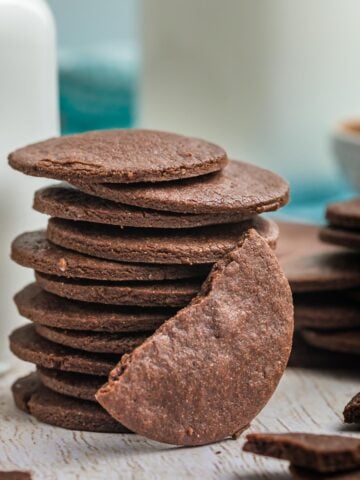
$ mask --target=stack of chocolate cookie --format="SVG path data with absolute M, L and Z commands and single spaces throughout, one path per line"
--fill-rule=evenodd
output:
M 281 264 L 290 283 L 294 297 L 296 334 L 290 365 L 339 368 L 344 367 L 356 368 L 360 351 L 360 253 L 355 250 L 360 250 L 360 199 L 328 205 L 327 214 L 329 226 L 321 228 L 315 226 L 291 223 L 280 223 L 280 237 L 278 253 Z
M 255 229 L 271 247 L 275 247 L 279 231 L 275 223 L 257 215 L 280 208 L 288 200 L 288 184 L 273 173 L 242 162 L 229 161 L 223 149 L 209 142 L 168 133 L 140 130 L 112 130 L 51 139 L 16 151 L 8 158 L 12 167 L 29 175 L 42 176 L 68 182 L 52 185 L 35 193 L 34 209 L 51 217 L 46 230 L 25 233 L 16 238 L 12 246 L 12 258 L 21 265 L 35 270 L 35 281 L 16 294 L 15 302 L 21 315 L 33 322 L 14 331 L 10 338 L 11 349 L 18 358 L 36 364 L 37 372 L 14 383 L 13 392 L 18 407 L 29 412 L 40 420 L 67 428 L 118 432 L 127 430 L 95 402 L 95 392 L 105 383 L 110 372 L 122 356 L 142 344 L 149 335 L 196 296 L 214 263 L 222 259 L 239 244 L 250 229 Z

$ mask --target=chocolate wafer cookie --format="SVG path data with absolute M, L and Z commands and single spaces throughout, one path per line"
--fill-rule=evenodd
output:
M 200 289 L 202 282 L 193 280 L 178 280 L 159 282 L 104 282 L 92 280 L 78 279 L 69 279 L 36 272 L 36 283 L 48 292 L 70 299 L 83 301 L 116 305 L 160 307 L 183 307 L 197 294 Z
M 142 308 L 90 303 L 70 300 L 46 292 L 34 283 L 29 285 L 15 295 L 14 300 L 21 315 L 38 324 L 59 328 L 77 330 L 88 330 L 102 332 L 124 332 L 153 331 L 167 319 L 174 314 L 176 310 L 168 308 Z
M 80 189 L 90 194 L 124 204 L 147 208 L 181 213 L 206 214 L 214 214 L 219 213 L 227 215 L 232 212 L 243 215 L 244 219 L 264 212 L 276 210 L 288 202 L 289 194 L 289 187 L 286 181 L 272 172 L 244 162 L 236 161 L 231 161 L 224 169 L 217 173 L 179 182 L 169 182 L 158 184 L 138 184 L 132 188 L 131 186 L 111 184 L 76 184 Z
M 67 396 L 59 394 L 47 388 L 40 382 L 36 373 L 33 373 L 16 381 L 12 386 L 12 390 L 15 403 L 20 409 L 30 414 L 38 420 L 44 423 L 68 429 L 84 431 L 114 433 L 129 433 L 129 430 L 116 421 L 103 409 L 95 402 L 80 400 Z
M 106 383 L 108 377 L 101 376 L 89 375 L 52 369 L 48 369 L 41 367 L 37 368 L 38 375 L 43 385 L 52 390 L 63 395 L 66 395 L 80 399 L 87 400 L 96 402 L 95 395 L 97 390 Z
M 348 354 L 360 355 L 360 329 L 354 330 L 344 330 L 322 331 L 306 329 L 301 332 L 306 342 L 315 347 L 337 352 L 350 353 Z
M 241 223 L 223 226 L 201 227 L 197 229 L 171 231 L 167 230 L 139 229 L 123 229 L 116 227 L 57 219 L 50 219 L 48 225 L 47 236 L 50 241 L 63 247 L 100 258 L 104 258 L 118 261 L 175 264 L 195 264 L 214 263 L 237 246 L 241 239 L 242 234 L 247 230 L 254 227 L 272 247 L 275 247 L 278 236 L 278 226 L 272 221 L 258 217 Z
M 232 211 L 221 213 L 208 213 L 198 214 L 171 212 L 139 208 L 118 203 L 89 195 L 64 183 L 60 185 L 55 185 L 38 190 L 35 194 L 33 206 L 35 210 L 57 218 L 132 227 L 149 228 L 168 228 L 173 229 L 192 228 L 202 226 L 238 222 L 253 216 L 252 211 Z
M 357 230 L 355 229 L 360 229 L 360 197 L 356 197 L 346 201 L 331 203 L 327 208 L 326 213 L 326 217 L 329 223 L 333 226 L 338 227 L 342 227 Z
M 149 335 L 141 333 L 125 334 L 121 334 L 98 332 L 67 330 L 40 325 L 36 325 L 36 332 L 41 336 L 55 343 L 77 349 L 89 352 L 108 353 L 122 355 L 130 352 L 136 347 L 140 345 Z
M 36 333 L 35 326 L 31 324 L 16 329 L 10 336 L 10 349 L 17 357 L 27 362 L 33 363 L 41 367 L 88 374 L 100 376 L 108 375 L 110 371 L 116 364 L 120 355 L 103 354 L 91 353 L 63 346 L 47 340 Z
M 124 357 L 110 375 L 108 384 L 99 390 L 96 397 L 100 404 L 115 418 L 132 430 L 149 438 L 168 443 L 182 445 L 204 444 L 225 438 L 243 429 L 265 405 L 272 394 L 284 370 L 290 353 L 293 328 L 293 312 L 291 292 L 274 254 L 265 242 L 253 229 L 242 238 L 242 244 L 215 266 L 200 293 L 191 304 L 162 325 L 159 329 L 131 354 Z
M 193 177 L 220 170 L 227 162 L 227 156 L 223 149 L 211 143 L 198 139 L 165 132 L 146 130 L 127 129 L 121 130 L 114 129 L 88 132 L 76 135 L 58 137 L 47 140 L 18 149 L 9 155 L 9 163 L 11 167 L 28 175 L 45 177 L 69 181 L 92 182 L 128 183 L 135 182 L 158 182 Z
M 187 278 L 205 278 L 211 269 L 211 265 L 173 265 L 159 264 L 129 263 L 100 259 L 59 247 L 47 240 L 45 231 L 28 232 L 20 235 L 13 241 L 11 251 L 11 258 L 21 265 L 48 274 L 72 278 L 82 278 L 111 281 L 150 281 L 169 280 Z

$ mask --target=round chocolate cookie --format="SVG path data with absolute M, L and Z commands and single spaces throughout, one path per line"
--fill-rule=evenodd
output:
M 173 309 L 125 307 L 76 301 L 69 300 L 47 292 L 33 282 L 16 294 L 14 300 L 20 314 L 37 324 L 64 329 L 106 332 L 138 332 L 153 331 L 177 311 Z
M 48 275 L 36 271 L 36 282 L 46 291 L 69 299 L 87 302 L 99 303 L 115 305 L 161 307 L 183 307 L 197 294 L 201 286 L 201 282 L 190 280 L 183 280 L 163 282 L 134 282 L 130 283 L 114 282 L 101 282 L 93 280 L 74 279 L 70 279 Z
M 140 345 L 149 335 L 139 333 L 137 334 L 121 334 L 98 332 L 76 331 L 62 329 L 40 325 L 35 325 L 36 332 L 43 337 L 58 344 L 89 352 L 108 353 L 123 355 L 130 352 L 136 347 Z
M 356 197 L 346 201 L 338 202 L 328 205 L 326 212 L 326 217 L 329 222 L 332 226 L 353 229 L 360 229 L 360 197 Z
M 306 292 L 352 288 L 360 285 L 360 254 L 348 250 L 344 248 L 325 244 L 319 240 L 319 226 L 295 223 L 279 222 L 280 234 L 276 254 L 294 292 Z
M 63 395 L 66 395 L 84 400 L 95 401 L 95 395 L 97 390 L 106 383 L 108 377 L 82 374 L 38 367 L 37 371 L 39 377 L 43 385 L 52 390 Z
M 360 250 L 360 231 L 354 230 L 347 230 L 343 228 L 333 227 L 329 226 L 327 227 L 323 227 L 320 231 L 320 239 L 325 242 L 332 244 L 341 246 L 357 250 Z
M 84 400 L 80 400 L 59 394 L 47 388 L 39 381 L 37 373 L 33 373 L 25 377 L 18 379 L 12 386 L 12 390 L 15 403 L 18 408 L 30 414 L 41 422 L 60 427 L 73 430 L 110 433 L 131 433 L 124 426 L 117 422 L 102 408 L 97 403 Z
M 51 242 L 66 248 L 97 257 L 119 261 L 132 262 L 146 261 L 146 263 L 175 264 L 199 264 L 214 263 L 236 247 L 245 231 L 253 227 L 260 233 L 271 246 L 275 247 L 278 236 L 278 229 L 275 222 L 259 217 L 236 224 L 223 226 L 201 227 L 196 229 L 180 230 L 122 229 L 118 227 L 56 219 L 50 219 L 48 224 L 47 237 Z
M 358 359 L 357 355 L 326 350 L 314 347 L 305 341 L 300 331 L 295 331 L 294 333 L 292 349 L 288 364 L 289 367 L 312 369 L 327 370 L 331 369 L 334 370 L 344 369 L 353 371 L 358 371 Z
M 57 218 L 122 226 L 148 228 L 192 228 L 202 226 L 237 222 L 254 216 L 251 212 L 233 211 L 218 214 L 214 213 L 195 214 L 160 211 L 140 208 L 117 203 L 87 194 L 66 184 L 62 183 L 38 190 L 35 194 L 33 208 L 38 211 Z
M 315 347 L 337 352 L 350 353 L 348 354 L 360 355 L 360 329 L 356 330 L 343 330 L 329 331 L 329 332 L 306 329 L 301 332 L 306 342 Z
M 112 184 L 76 184 L 80 190 L 90 194 L 124 204 L 147 208 L 174 212 L 200 214 L 227 214 L 232 212 L 243 215 L 244 219 L 264 212 L 276 210 L 288 202 L 289 194 L 289 187 L 286 181 L 277 175 L 269 171 L 244 162 L 236 161 L 232 161 L 221 171 L 213 174 L 183 181 L 157 184 L 138 184 L 133 186 Z
M 354 301 L 352 302 L 340 292 L 324 292 L 320 293 L 311 293 L 295 295 L 294 299 L 295 309 L 295 326 L 298 328 L 312 328 L 322 330 L 330 330 L 348 328 L 360 328 L 360 304 Z
M 30 324 L 16 329 L 10 336 L 10 348 L 14 355 L 22 360 L 47 368 L 88 374 L 101 376 L 108 375 L 110 371 L 116 364 L 120 355 L 103 354 L 91 353 L 63 346 L 49 341 L 37 334 L 34 325 Z
M 165 132 L 146 130 L 127 129 L 122 130 L 114 129 L 88 132 L 76 135 L 57 137 L 18 149 L 9 155 L 9 164 L 15 169 L 30 175 L 71 181 L 90 182 L 129 183 L 134 182 L 156 182 L 193 177 L 220 170 L 227 162 L 227 157 L 225 151 L 217 145 L 198 139 Z
M 21 265 L 44 273 L 72 278 L 81 278 L 110 281 L 154 281 L 190 278 L 205 278 L 211 269 L 211 265 L 159 265 L 119 262 L 97 258 L 62 248 L 52 243 L 47 240 L 45 231 L 35 231 L 22 234 L 13 241 L 11 251 L 11 258 Z
M 139 347 L 121 361 L 111 373 L 107 384 L 98 391 L 95 398 L 112 416 L 132 430 L 151 439 L 178 445 L 197 445 L 211 443 L 232 435 L 247 426 L 265 405 L 273 393 L 285 369 L 290 352 L 293 329 L 293 311 L 291 291 L 274 254 L 265 242 L 253 229 L 242 237 L 238 247 L 216 264 L 197 298 L 164 324 Z

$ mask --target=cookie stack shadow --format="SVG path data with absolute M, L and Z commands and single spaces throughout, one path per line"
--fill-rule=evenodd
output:
M 345 368 L 358 369 L 360 350 L 360 199 L 328 205 L 327 212 L 328 226 L 320 228 L 315 226 L 289 223 L 280 225 L 280 237 L 278 255 L 293 292 L 295 315 L 295 332 L 293 349 L 289 364 L 293 366 L 328 368 Z
M 262 212 L 275 210 L 287 202 L 288 186 L 281 178 L 269 172 L 242 162 L 228 161 L 225 152 L 212 144 L 155 132 L 133 131 L 131 135 L 104 132 L 57 139 L 21 149 L 10 156 L 10 165 L 28 174 L 69 181 L 50 186 L 36 192 L 33 205 L 36 210 L 51 217 L 46 230 L 23 233 L 12 244 L 12 260 L 35 271 L 35 281 L 15 295 L 15 302 L 20 314 L 31 322 L 13 332 L 10 337 L 10 348 L 18 358 L 36 365 L 36 371 L 12 385 L 16 406 L 44 422 L 72 429 L 108 432 L 127 432 L 126 428 L 114 420 L 96 403 L 95 393 L 107 380 L 109 373 L 123 355 L 131 352 L 178 310 L 188 304 L 198 293 L 213 264 L 234 248 L 245 231 L 253 227 L 275 248 L 279 230 L 274 222 L 258 216 Z M 70 161 L 59 166 L 56 155 L 69 149 L 74 155 L 92 155 L 94 149 L 100 157 L 104 146 L 104 166 L 111 166 L 112 175 L 81 171 L 81 162 L 73 167 Z M 115 159 L 128 150 L 136 153 L 131 172 L 122 173 L 121 160 L 117 172 Z M 156 154 L 160 149 L 166 165 L 167 153 L 169 169 L 157 169 L 151 144 Z M 186 153 L 182 157 L 184 165 L 174 165 L 173 153 L 177 142 Z M 151 174 L 144 174 L 144 162 L 149 164 Z M 200 160 L 187 166 L 188 158 Z

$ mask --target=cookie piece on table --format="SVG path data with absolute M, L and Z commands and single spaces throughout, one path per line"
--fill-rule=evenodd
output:
M 159 307 L 183 307 L 197 294 L 200 289 L 202 282 L 197 280 L 177 280 L 158 282 L 104 282 L 92 280 L 67 278 L 49 275 L 38 272 L 35 272 L 36 281 L 44 290 L 65 298 L 80 301 L 115 305 Z
M 92 303 L 70 300 L 47 292 L 33 282 L 27 286 L 15 295 L 14 300 L 20 314 L 37 324 L 66 329 L 105 332 L 122 332 L 153 331 L 177 311 L 169 308 L 146 308 L 119 306 Z
M 48 274 L 72 278 L 83 278 L 110 281 L 156 281 L 189 278 L 205 278 L 211 269 L 211 265 L 176 265 L 136 263 L 129 263 L 100 259 L 66 249 L 49 242 L 46 237 L 46 231 L 40 230 L 19 235 L 12 243 L 11 252 L 11 258 L 20 265 Z
M 344 416 L 344 422 L 347 423 L 353 423 L 360 424 L 360 392 L 354 396 L 348 403 L 345 407 L 343 414 Z
M 309 469 L 321 473 L 331 473 L 341 471 L 345 471 L 360 468 L 360 439 L 336 435 L 326 435 L 306 433 L 290 433 L 258 433 L 248 434 L 246 438 L 247 440 L 243 447 L 244 451 L 285 460 L 288 460 L 292 465 Z
M 12 391 L 15 403 L 18 408 L 30 414 L 41 422 L 67 429 L 93 432 L 116 433 L 129 433 L 129 430 L 116 421 L 103 409 L 97 403 L 89 401 L 82 400 L 59 394 L 47 388 L 39 381 L 37 373 L 33 373 L 25 377 L 19 379 L 12 385 Z M 38 383 L 35 388 L 34 383 Z
M 191 228 L 209 225 L 232 223 L 238 222 L 253 216 L 253 212 L 233 211 L 225 213 L 206 213 L 198 214 L 171 212 L 139 208 L 114 202 L 87 194 L 67 184 L 63 183 L 38 190 L 35 194 L 33 208 L 38 211 L 57 218 L 131 227 L 148 228 L 165 228 L 176 229 Z
M 307 292 L 343 289 L 355 287 L 360 285 L 360 254 L 341 247 L 323 243 L 319 238 L 320 227 L 313 225 L 285 222 L 278 222 L 280 233 L 276 254 L 294 292 Z
M 52 342 L 87 352 L 108 353 L 122 355 L 130 352 L 144 341 L 149 335 L 142 333 L 117 333 L 93 332 L 62 329 L 40 325 L 36 325 L 35 328 L 37 333 L 44 338 Z
M 158 182 L 199 176 L 219 170 L 227 164 L 227 156 L 224 150 L 218 146 L 203 140 L 165 132 L 146 130 L 128 129 L 93 131 L 75 135 L 53 138 L 18 149 L 9 155 L 9 163 L 11 167 L 28 175 L 52 178 L 61 180 L 91 183 L 96 182 L 124 183 L 139 182 Z
M 119 355 L 92 353 L 79 350 L 63 346 L 47 340 L 37 333 L 34 325 L 30 324 L 16 329 L 10 336 L 10 348 L 13 354 L 22 360 L 35 364 L 41 367 L 88 374 L 106 377 L 119 360 Z
M 293 328 L 293 311 L 291 291 L 274 254 L 266 243 L 253 229 L 243 237 L 239 246 L 215 266 L 200 293 L 189 305 L 163 324 L 158 330 L 130 355 L 126 355 L 111 373 L 108 384 L 99 390 L 96 397 L 99 402 L 112 416 L 132 430 L 151 439 L 178 445 L 197 445 L 209 443 L 228 437 L 248 425 L 265 405 L 273 393 L 283 373 L 290 353 Z
M 197 229 L 183 230 L 165 230 L 120 228 L 111 226 L 57 219 L 49 219 L 47 231 L 47 237 L 51 242 L 68 249 L 96 257 L 119 261 L 132 262 L 141 262 L 163 264 L 204 264 L 213 263 L 221 259 L 238 245 L 244 232 L 251 228 L 255 228 L 258 232 L 271 246 L 275 248 L 279 232 L 275 222 L 259 217 L 239 223 L 222 226 L 201 227 Z
M 124 204 L 164 211 L 199 214 L 222 214 L 226 215 L 232 213 L 240 214 L 245 218 L 269 211 L 276 210 L 288 202 L 289 194 L 289 187 L 286 181 L 272 172 L 244 162 L 232 160 L 224 169 L 216 173 L 187 180 L 163 183 L 128 185 L 102 184 L 77 184 L 78 188 L 90 194 Z

